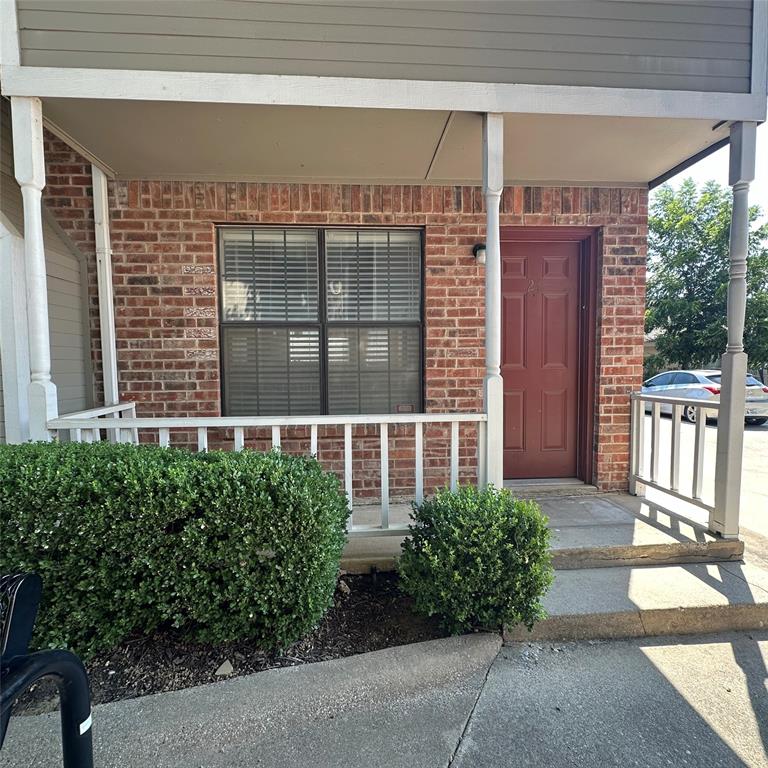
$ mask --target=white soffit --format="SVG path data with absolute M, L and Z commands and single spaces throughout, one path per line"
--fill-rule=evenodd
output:
M 43 106 L 46 119 L 122 178 L 317 181 L 364 183 L 476 183 L 480 180 L 481 118 L 476 114 L 430 111 L 154 102 L 46 99 Z M 505 177 L 507 182 L 618 183 L 645 183 L 727 135 L 727 126 L 714 131 L 712 121 L 663 119 L 511 114 L 505 115 Z
M 505 119 L 504 146 L 505 179 L 508 183 L 516 181 L 553 182 L 580 181 L 594 183 L 646 183 L 728 135 L 728 125 L 713 130 L 714 122 L 705 120 L 597 117 L 558 115 L 506 114 Z M 477 116 L 462 113 L 455 116 L 432 167 L 431 179 L 436 182 L 476 175 L 481 135 L 481 122 Z
M 72 100 L 44 100 L 44 116 L 123 178 L 226 179 L 314 179 L 385 180 L 424 179 L 444 126 L 448 113 L 422 111 L 261 106 L 229 104 Z

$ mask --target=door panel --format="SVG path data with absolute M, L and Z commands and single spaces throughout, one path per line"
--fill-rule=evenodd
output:
M 504 467 L 505 478 L 573 477 L 577 473 L 579 350 L 579 269 L 581 241 L 547 242 L 506 242 L 502 244 L 502 372 L 505 396 Z

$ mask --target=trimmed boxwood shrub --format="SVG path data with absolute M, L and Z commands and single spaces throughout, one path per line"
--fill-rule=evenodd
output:
M 534 502 L 515 499 L 509 491 L 490 487 L 481 491 L 473 486 L 462 486 L 455 492 L 443 490 L 414 508 L 414 524 L 409 527 L 410 535 L 403 543 L 398 567 L 402 589 L 414 598 L 416 610 L 428 616 L 437 616 L 448 631 L 458 633 L 474 629 L 496 629 L 522 623 L 530 629 L 544 614 L 540 601 L 553 579 L 546 518 Z
M 43 599 L 36 626 L 37 646 L 68 646 L 85 655 L 113 646 L 134 631 L 148 633 L 168 622 L 198 640 L 219 641 L 250 637 L 265 649 L 284 648 L 311 630 L 331 604 L 346 534 L 347 503 L 336 476 L 323 470 L 315 460 L 274 451 L 266 454 L 251 451 L 198 454 L 180 449 L 125 445 L 39 443 L 0 447 L 0 573 L 34 570 L 43 578 Z

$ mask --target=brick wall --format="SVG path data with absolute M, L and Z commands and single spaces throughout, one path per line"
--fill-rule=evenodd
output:
M 136 401 L 140 416 L 214 416 L 220 413 L 216 280 L 216 224 L 241 222 L 271 224 L 413 226 L 425 228 L 425 382 L 427 411 L 476 411 L 482 407 L 484 328 L 484 275 L 471 256 L 472 245 L 484 238 L 485 217 L 482 196 L 478 188 L 380 185 L 165 182 L 147 180 L 110 183 L 113 274 L 121 399 Z M 591 226 L 601 228 L 595 426 L 595 481 L 603 488 L 625 488 L 627 479 L 629 416 L 628 393 L 641 383 L 642 371 L 647 199 L 644 190 L 569 187 L 506 188 L 502 201 L 501 226 Z M 55 138 L 47 135 L 48 182 L 46 203 L 91 261 L 95 261 L 89 168 L 83 159 Z M 390 445 L 392 493 L 412 491 L 413 431 L 395 427 Z M 374 493 L 378 485 L 378 437 L 370 429 L 356 451 L 355 480 L 361 493 Z M 449 430 L 436 426 L 428 432 L 425 481 L 429 488 L 446 482 Z M 462 478 L 474 479 L 476 447 L 473 428 L 462 429 Z M 321 441 L 320 460 L 336 469 L 342 467 L 341 435 L 334 432 Z M 94 359 L 99 366 L 98 309 L 95 297 L 95 269 L 89 270 Z M 308 445 L 308 433 L 299 431 L 283 439 L 287 450 Z M 250 444 L 266 448 L 268 435 L 250 435 Z

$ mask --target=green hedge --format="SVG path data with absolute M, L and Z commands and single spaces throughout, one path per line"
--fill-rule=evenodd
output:
M 492 488 L 480 490 L 472 486 L 462 486 L 455 492 L 444 490 L 415 508 L 409 537 L 403 542 L 399 570 L 402 589 L 414 598 L 416 610 L 426 615 L 438 616 L 446 630 L 455 633 L 476 629 L 496 629 L 521 623 L 529 627 L 545 614 L 540 601 L 553 579 L 547 519 L 534 502 L 517 500 L 508 491 Z
M 192 453 L 184 450 L 131 445 L 41 443 L 0 447 L 0 573 L 34 570 L 43 578 L 43 600 L 37 622 L 36 642 L 40 646 L 67 646 L 86 656 L 114 645 L 134 631 L 148 633 L 167 622 L 204 642 L 250 637 L 266 649 L 287 647 L 313 628 L 331 604 L 346 534 L 347 502 L 335 476 L 322 470 L 316 460 L 279 453 L 233 452 Z

